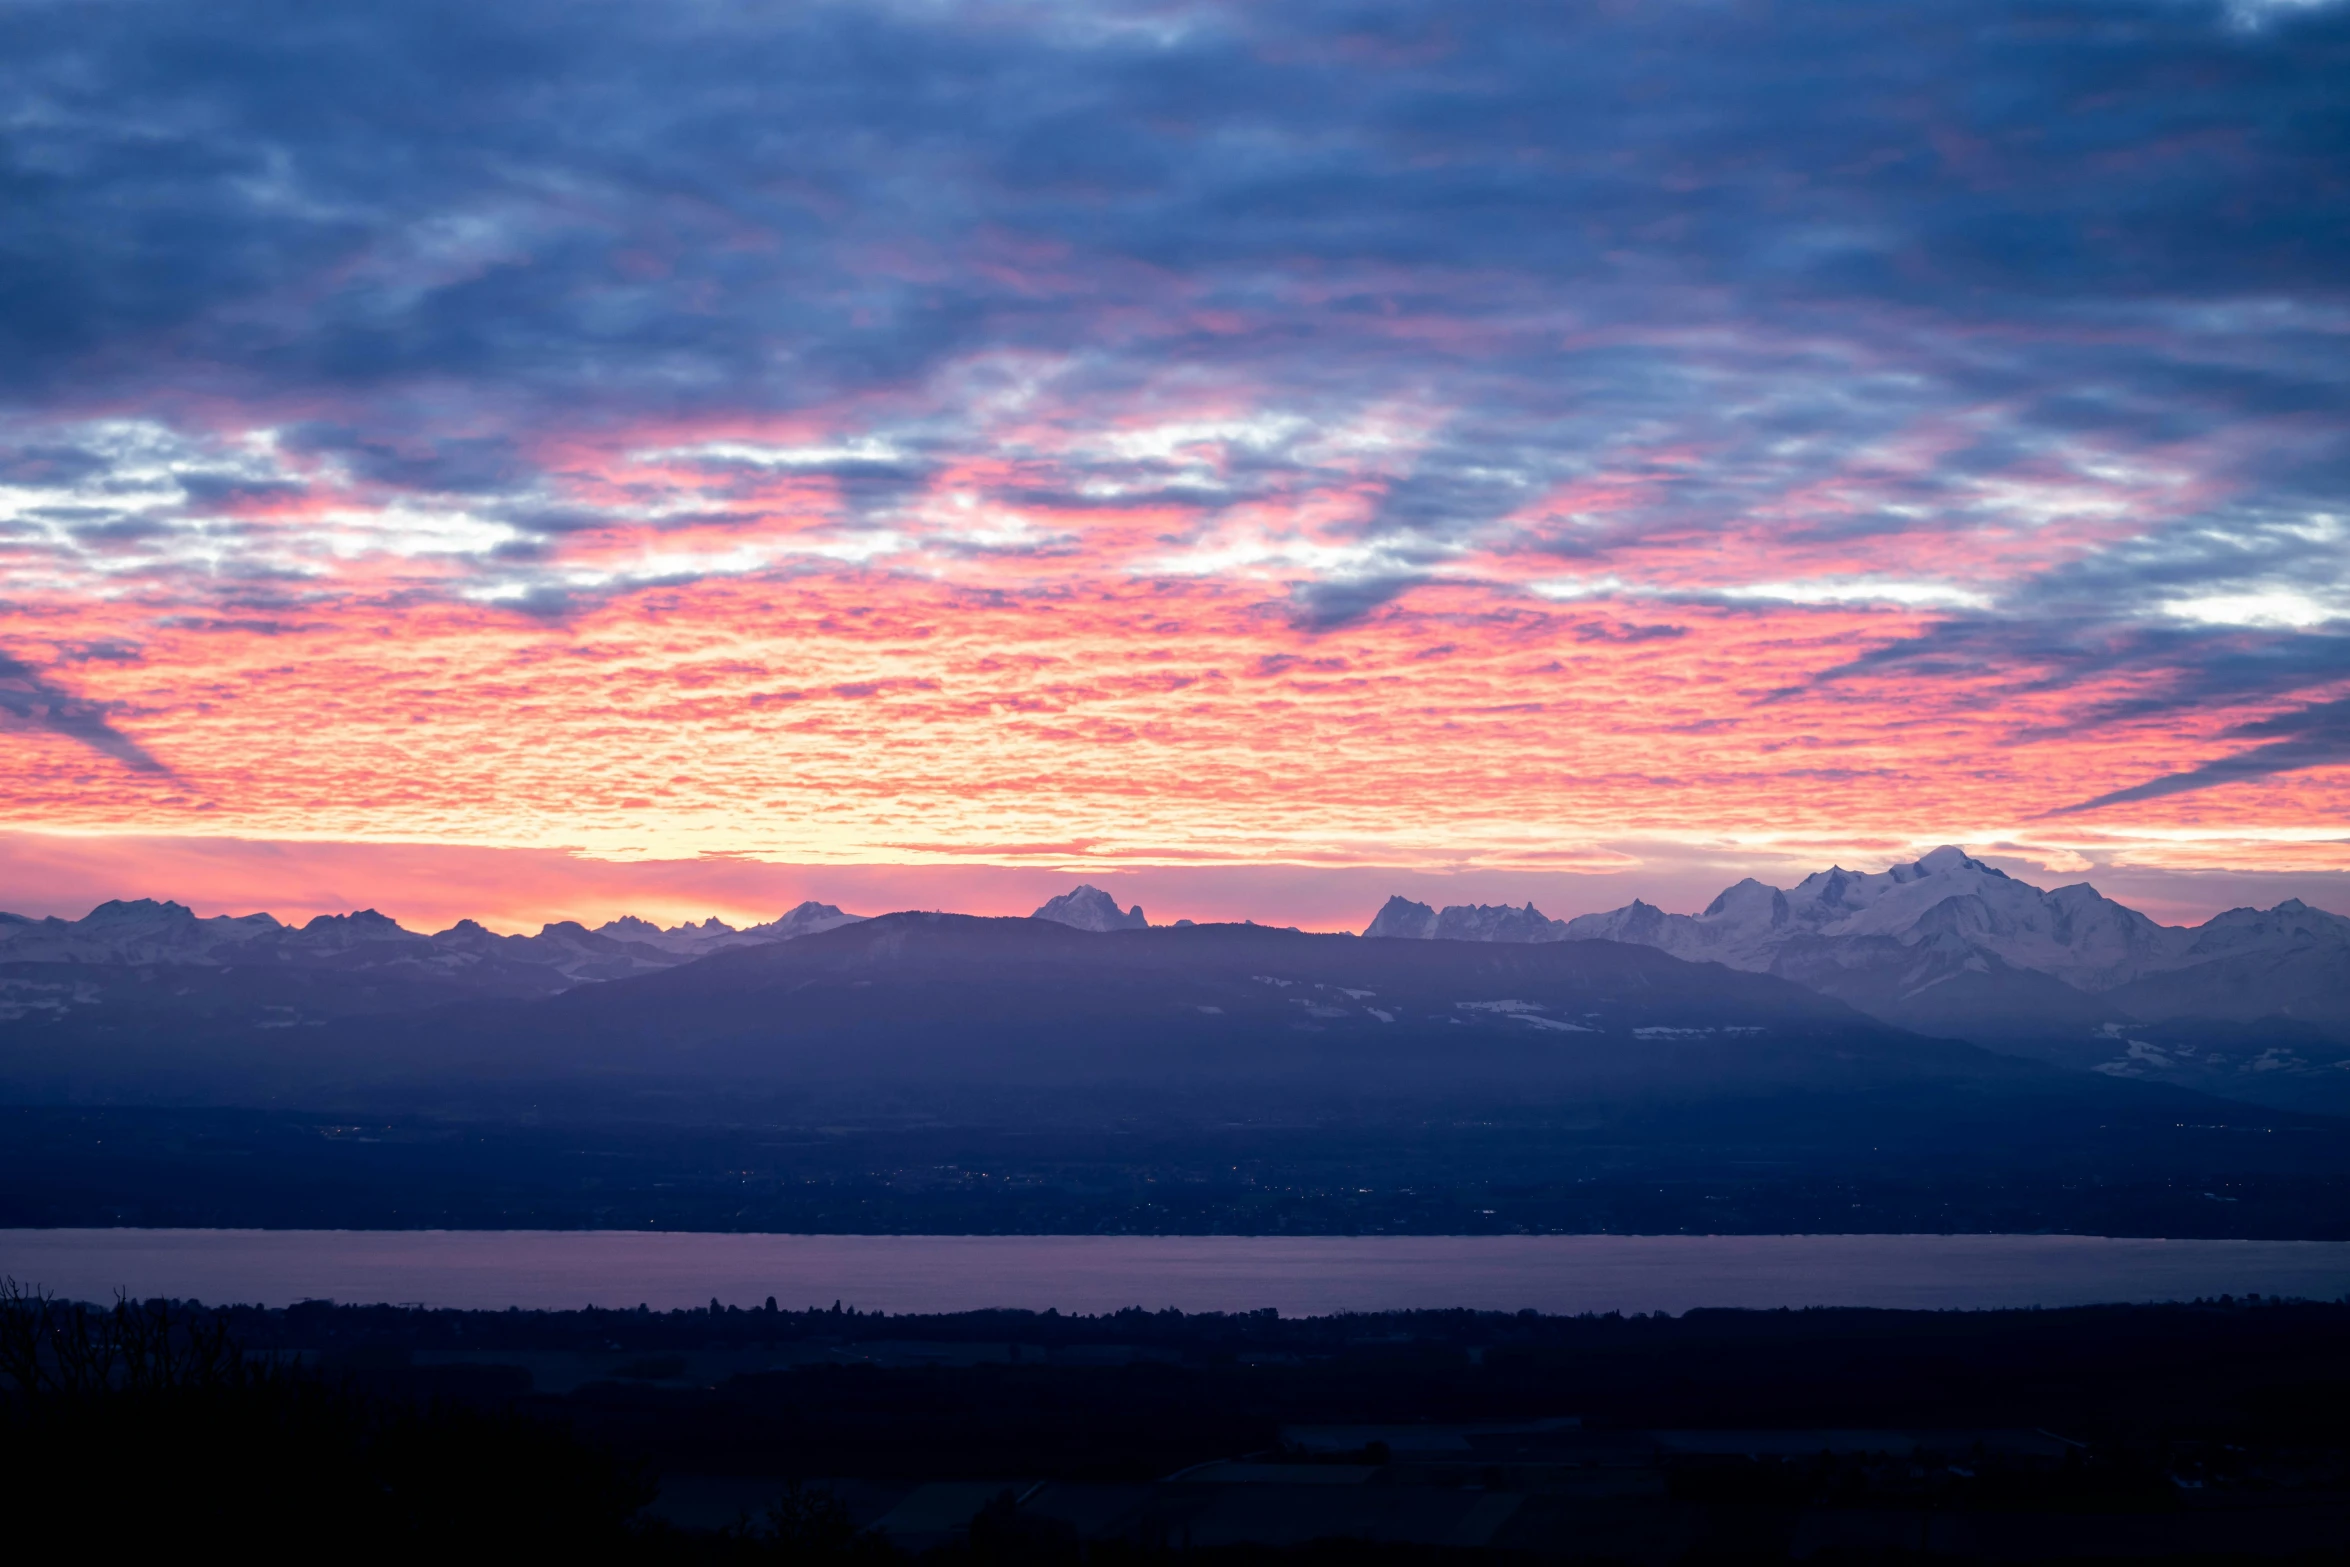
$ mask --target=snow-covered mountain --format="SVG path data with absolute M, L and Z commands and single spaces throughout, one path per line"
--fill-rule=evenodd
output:
M 1363 933 L 1367 937 L 1391 937 L 1495 942 L 1536 942 L 1564 939 L 1565 924 L 1545 917 L 1530 902 L 1522 909 L 1504 905 L 1452 905 L 1439 912 L 1428 905 L 1396 896 L 1390 898 Z
M 592 930 L 572 921 L 551 922 L 532 935 L 500 935 L 469 919 L 432 935 L 411 931 L 371 908 L 288 926 L 269 914 L 201 917 L 174 901 L 110 900 L 77 921 L 0 913 L 0 1023 L 18 1015 L 38 988 L 55 984 L 47 968 L 64 964 L 88 971 L 169 966 L 246 971 L 299 968 L 359 972 L 458 994 L 531 995 L 666 969 L 731 948 L 762 945 L 828 931 L 864 919 L 826 903 L 805 901 L 773 921 L 738 929 L 715 917 L 665 928 L 635 916 L 622 916 Z M 1082 886 L 1048 903 L 1035 917 L 1093 931 L 1148 927 L 1140 906 L 1124 912 L 1100 889 Z
M 771 939 L 789 939 L 817 933 L 860 922 L 868 917 L 847 914 L 835 906 L 810 900 L 802 902 L 777 920 L 749 928 L 740 934 L 747 937 Z
M 624 916 L 596 928 L 595 934 L 616 940 L 652 946 L 686 961 L 725 948 L 807 935 L 853 923 L 866 917 L 846 914 L 835 906 L 810 900 L 801 903 L 776 920 L 738 930 L 713 916 L 697 924 L 683 924 L 665 929 L 634 916 Z
M 805 902 L 773 922 L 738 930 L 714 918 L 667 929 L 628 915 L 592 930 L 570 921 L 546 924 L 536 935 L 502 936 L 469 919 L 431 936 L 408 930 L 373 909 L 319 917 L 292 927 L 265 913 L 200 918 L 180 903 L 142 899 L 109 901 L 78 921 L 0 913 L 0 966 L 61 965 L 110 968 L 174 965 L 205 968 L 326 967 L 347 971 L 379 969 L 477 982 L 467 986 L 505 993 L 536 993 L 668 968 L 730 946 L 762 944 L 834 928 L 859 919 L 827 904 Z
M 1069 892 L 1052 898 L 1029 917 L 1092 932 L 1150 928 L 1140 904 L 1121 912 L 1114 898 L 1102 890 L 1085 883 Z
M 594 934 L 618 941 L 645 945 L 686 958 L 698 957 L 727 945 L 738 944 L 745 934 L 712 916 L 699 924 L 682 924 L 666 929 L 633 915 L 626 915 L 595 928 Z
M 1697 916 L 1667 914 L 1643 902 L 1566 921 L 1555 939 L 1612 939 L 1654 946 L 1683 957 L 1768 972 L 1785 948 L 1812 938 L 1890 938 L 1908 947 L 1945 937 L 2013 967 L 2056 976 L 2079 990 L 2102 991 L 2185 962 L 2197 933 L 2166 926 L 2103 896 L 2084 882 L 2045 892 L 1947 845 L 1913 862 L 1870 875 L 1832 867 L 1784 890 L 1748 878 L 1726 889 Z
M 2161 1076 L 2227 1092 L 2256 1085 L 2260 1097 L 2350 1099 L 2350 919 L 2290 901 L 2267 911 L 2237 908 L 2192 929 L 2162 925 L 2080 883 L 2044 891 L 1949 846 L 1874 874 L 1830 868 L 1784 890 L 1749 878 L 1724 890 L 1698 915 L 1671 914 L 1644 902 L 1560 922 L 1533 909 L 1460 905 L 1440 911 L 1397 897 L 1382 908 L 1364 935 L 1490 941 L 1610 940 L 1657 948 L 1679 957 L 1792 979 L 1896 1024 L 2130 1076 Z
M 2266 911 L 2238 908 L 2195 928 L 2166 927 L 2080 883 L 2045 891 L 1947 845 L 1915 861 L 1872 874 L 1831 867 L 1785 890 L 1749 878 L 1725 889 L 1698 915 L 1671 914 L 1643 901 L 1565 921 L 1548 919 L 1533 907 L 1466 905 L 1437 909 L 1399 897 L 1390 898 L 1363 935 L 1492 941 L 1613 940 L 1654 947 L 1688 959 L 1764 973 L 1820 941 L 1863 942 L 1881 939 L 1918 951 L 1966 950 L 2011 968 L 2049 975 L 2084 993 L 2105 992 L 2151 976 L 2248 955 L 2312 950 L 2350 954 L 2350 920 L 2293 900 Z
M 1793 981 L 1894 1025 L 2119 1076 L 2151 1077 L 2267 1102 L 2350 1112 L 2350 919 L 2291 900 L 2268 910 L 2235 909 L 2193 928 L 2166 927 L 2080 883 L 2045 891 L 1949 846 L 1875 874 L 1829 868 L 1784 889 L 1748 879 L 1726 889 L 1697 915 L 1671 914 L 1645 902 L 1561 922 L 1528 905 L 1431 906 L 1391 897 L 1365 932 L 1366 937 L 1522 944 L 1606 939 Z M 266 914 L 200 918 L 180 904 L 142 899 L 106 903 L 78 921 L 0 914 L 0 1025 L 121 1011 L 271 1029 L 473 999 L 526 999 L 673 968 L 734 948 L 765 947 L 859 921 L 831 904 L 804 903 L 774 921 L 739 930 L 715 919 L 665 928 L 628 916 L 591 930 L 575 922 L 552 922 L 533 935 L 499 935 L 470 920 L 426 936 L 369 909 L 289 926 Z M 1095 933 L 1148 929 L 1145 913 L 1085 884 L 1045 903 L 1032 918 Z

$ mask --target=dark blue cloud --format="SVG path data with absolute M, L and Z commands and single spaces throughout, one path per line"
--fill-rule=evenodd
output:
M 1661 537 L 1698 537 L 1770 513 L 1786 547 L 1935 545 L 1980 524 L 1988 488 L 2036 485 L 2074 456 L 2192 472 L 2208 493 L 2003 591 L 1996 613 L 1955 615 L 1831 675 L 2018 670 L 2061 684 L 2135 672 L 2157 707 L 2275 699 L 2342 676 L 2335 638 L 2166 621 L 2161 605 L 2223 582 L 2339 576 L 2341 544 L 2307 519 L 2350 510 L 2350 93 L 2350 5 L 2267 9 L 2256 26 L 2218 0 L 1925 0 L 1913 5 L 1359 4 L 939 8 L 880 4 L 592 6 L 58 0 L 0 10 L 0 212 L 0 402 L 36 425 L 139 411 L 191 429 L 270 426 L 282 450 L 378 491 L 471 497 L 527 535 L 483 554 L 520 569 L 595 517 L 545 500 L 548 437 L 860 408 L 905 421 L 892 456 L 815 465 L 851 517 L 887 514 L 967 445 L 969 407 L 1004 390 L 968 367 L 987 356 L 1052 355 L 1063 408 L 1134 408 L 1169 374 L 1328 425 L 1387 407 L 1428 410 L 1407 463 L 1384 475 L 1355 528 L 1368 562 L 1287 588 L 1298 625 L 1340 627 L 1405 593 L 1449 549 L 1513 517 L 1518 548 L 1593 572 Z M 1042 511 L 1281 496 L 1326 458 L 1303 435 L 1236 452 L 1210 477 L 1176 461 L 1072 456 L 1000 497 Z M 38 430 L 0 459 L 0 481 L 70 487 L 103 480 L 111 460 Z M 1581 516 L 1542 497 L 1596 473 L 1638 480 L 1632 500 Z M 234 475 L 181 480 L 194 507 L 262 498 Z M 538 581 L 512 603 L 559 616 L 582 589 Z M 133 543 L 157 524 L 94 517 L 75 539 Z M 1939 427 L 1942 444 L 1897 464 L 1882 448 Z
M 1290 619 L 1301 628 L 1316 631 L 1333 630 L 1358 621 L 1427 579 L 1409 574 L 1385 574 L 1367 577 L 1294 584 L 1289 593 Z
M 2228 738 L 2266 740 L 2248 749 L 2049 813 L 2054 816 L 2074 815 L 2113 806 L 2194 791 L 2232 782 L 2257 780 L 2309 768 L 2350 764 L 2350 698 L 2311 706 L 2274 717 L 2236 726 L 2229 731 Z
M 0 726 L 19 727 L 67 737 L 140 773 L 169 777 L 169 769 L 111 724 L 103 705 L 79 698 L 37 667 L 0 653 Z
M 977 341 L 1069 345 L 1092 325 L 1060 286 L 1032 292 L 967 264 L 992 236 L 1050 245 L 1097 298 L 1135 292 L 1109 269 L 1137 263 L 1188 279 L 1201 298 L 1243 305 L 1322 269 L 1319 309 L 1290 311 L 1300 338 L 1325 341 L 1394 304 L 1478 318 L 1483 283 L 1444 287 L 1446 271 L 1506 276 L 1570 307 L 1579 287 L 1613 288 L 1606 314 L 1654 319 L 1669 287 L 1718 290 L 1771 315 L 1863 301 L 2057 331 L 2083 306 L 2265 295 L 2339 298 L 2350 209 L 2330 176 L 2350 146 L 2350 20 L 2329 7 L 2240 28 L 2220 6 L 2088 2 L 2019 5 L 1198 7 L 1169 29 L 1082 27 L 1057 11 L 735 7 L 96 5 L 16 5 L 0 21 L 0 81 L 21 105 L 0 163 L 10 221 L 0 277 L 6 384 L 22 398 L 100 377 L 351 396 L 440 377 L 481 377 L 595 404 L 791 404 L 906 377 Z M 1353 363 L 1419 359 L 1357 345 Z
M 413 492 L 444 493 L 492 493 L 521 487 L 536 475 L 509 436 L 431 434 L 411 439 L 391 439 L 340 423 L 308 422 L 288 426 L 278 434 L 283 449 L 301 456 L 331 457 L 358 480 Z
M 66 444 L 36 444 L 12 450 L 0 450 L 0 483 L 33 486 L 68 486 L 103 473 L 109 465 L 104 455 Z

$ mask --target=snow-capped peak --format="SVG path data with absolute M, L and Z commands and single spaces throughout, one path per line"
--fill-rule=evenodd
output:
M 1791 943 L 1880 939 L 1908 947 L 1935 940 L 1991 955 L 2012 966 L 2051 974 L 2088 990 L 2116 985 L 2170 960 L 2179 935 L 2079 884 L 2047 893 L 1951 846 L 1942 846 L 1910 863 L 1869 874 L 1832 866 L 1782 890 L 1749 878 L 1724 891 L 1699 916 L 1659 915 L 1638 906 L 1568 922 L 1569 938 L 1627 940 L 1755 971 L 1774 968 Z
M 1436 910 L 1398 895 L 1390 898 L 1362 934 L 1369 938 L 1431 939 L 1515 943 L 1542 942 L 1563 939 L 1566 925 L 1545 916 L 1530 902 L 1522 908 L 1505 905 L 1458 905 Z
M 1399 894 L 1390 897 L 1362 933 L 1365 938 L 1420 939 L 1432 937 L 1438 916 L 1436 910 L 1429 905 L 1408 899 Z
M 363 967 L 377 962 L 469 965 L 486 961 L 554 967 L 576 979 L 600 979 L 687 962 L 728 946 L 803 936 L 859 920 L 831 905 L 806 901 L 773 923 L 740 932 L 715 917 L 666 929 L 628 914 L 591 931 L 575 920 L 552 921 L 530 936 L 500 936 L 470 918 L 428 937 L 373 909 L 317 916 L 291 927 L 266 914 L 201 917 L 176 902 L 137 899 L 106 901 L 79 921 L 0 914 L 0 963 L 174 963 L 210 966 L 294 962 Z
M 1510 941 L 1609 940 L 1653 946 L 1682 957 L 1750 970 L 1787 972 L 1791 961 L 1813 964 L 1830 951 L 1857 955 L 1865 944 L 1887 953 L 1939 951 L 1956 961 L 1989 962 L 2051 975 L 2082 990 L 2099 991 L 2248 947 L 2350 944 L 2350 920 L 2290 902 L 2270 911 L 2235 910 L 2194 931 L 2162 926 L 2079 882 L 2047 892 L 1949 844 L 1906 863 L 1871 873 L 1831 866 L 1783 890 L 1749 877 L 1725 889 L 1698 915 L 1670 914 L 1638 899 L 1625 907 L 1561 922 L 1545 920 L 1533 909 L 1464 905 L 1437 910 L 1401 897 L 1391 898 L 1364 934 Z
M 1139 903 L 1123 913 L 1109 894 L 1088 884 L 1051 899 L 1032 913 L 1031 918 L 1050 921 L 1082 930 L 1097 932 L 1147 928 L 1149 923 Z
M 767 939 L 785 939 L 818 933 L 861 921 L 866 917 L 847 914 L 835 906 L 810 900 L 804 901 L 773 922 L 752 928 L 747 934 L 754 934 Z

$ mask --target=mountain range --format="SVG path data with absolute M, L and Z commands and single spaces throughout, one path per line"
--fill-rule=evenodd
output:
M 575 922 L 549 923 L 536 936 L 502 936 L 469 919 L 431 936 L 409 931 L 373 909 L 314 918 L 301 926 L 286 925 L 267 913 L 201 918 L 179 903 L 141 899 L 109 901 L 78 921 L 0 913 L 0 1023 L 71 1005 L 69 991 L 41 984 L 42 971 L 158 967 L 319 969 L 368 974 L 433 989 L 486 994 L 543 994 L 674 966 L 731 946 L 787 939 L 836 927 L 855 919 L 830 905 L 806 901 L 773 922 L 738 930 L 716 919 L 664 929 L 630 915 L 591 930 Z
M 1749 878 L 1725 889 L 1698 915 L 1671 914 L 1645 902 L 1566 920 L 1545 918 L 1533 905 L 1431 907 L 1396 896 L 1380 910 L 1365 936 L 1513 943 L 1608 941 L 1651 947 L 1691 961 L 1784 977 L 1901 1027 L 2120 1077 L 2155 1078 L 2262 1102 L 2350 1109 L 2350 919 L 2290 899 L 2270 909 L 2235 908 L 2194 927 L 2167 927 L 2081 883 L 2045 891 L 1948 846 L 1874 875 L 1831 867 L 1783 890 Z
M 1436 942 L 1426 961 L 1449 973 L 1444 950 L 1593 944 L 1620 968 L 1627 948 L 1786 982 L 1892 1027 L 2108 1077 L 2150 1079 L 2266 1104 L 2324 1111 L 2350 1110 L 2350 920 L 2290 900 L 2270 910 L 2235 909 L 2192 928 L 2166 927 L 2082 884 L 2043 890 L 1949 846 L 1875 874 L 1831 868 L 1783 889 L 1749 879 L 1727 888 L 1698 915 L 1671 914 L 1647 903 L 1556 921 L 1530 905 L 1435 907 L 1392 897 L 1362 934 L 1389 965 L 1404 942 Z M 289 926 L 266 914 L 201 918 L 179 904 L 140 900 L 104 904 L 79 921 L 0 914 L 0 1032 L 31 1039 L 110 1041 L 167 1074 L 181 1063 L 164 1040 L 258 1040 L 474 1004 L 549 1002 L 593 1034 L 595 1015 L 656 991 L 683 1017 L 704 986 L 782 961 L 780 946 L 873 923 L 828 904 L 805 902 L 773 921 L 738 929 L 714 919 L 666 928 L 629 916 L 593 928 L 558 921 L 531 935 L 499 935 L 470 920 L 426 936 L 369 909 Z M 1151 951 L 1208 953 L 1186 929 L 1252 932 L 1249 942 L 1293 934 L 1256 926 L 1152 928 L 1143 910 L 1081 885 L 1018 921 L 981 924 L 1069 931 L 1077 952 L 1108 953 L 1089 939 L 1152 934 Z M 913 952 L 937 933 L 892 915 L 874 929 L 884 951 Z M 1513 1038 L 1582 1027 L 1529 1010 L 1500 1016 Z M 36 1076 L 70 1075 L 71 1051 L 46 1051 Z M 21 1079 L 30 1058 L 0 1043 L 0 1065 Z M 481 1040 L 472 1017 L 458 1012 L 441 1032 Z M 1131 1036 L 1113 1006 L 1089 1027 Z M 1673 965 L 1683 986 L 1715 984 Z M 1528 1000 L 1461 995 L 1456 1002 Z M 1462 1012 L 1449 1025 L 1487 1021 Z
M 1782 972 L 1800 943 L 1722 942 L 1740 962 L 1692 961 L 1649 942 L 1565 935 L 1533 909 L 1420 911 L 1411 928 L 1541 940 L 1321 935 L 1254 924 L 1161 924 L 1082 887 L 1022 919 L 904 911 L 865 919 L 816 903 L 747 929 L 620 920 L 502 937 L 469 922 L 426 936 L 369 911 L 289 926 L 263 916 L 208 920 L 170 903 L 110 903 L 81 920 L 9 920 L 0 941 L 0 1218 L 20 1222 L 996 1230 L 1546 1226 L 1733 1231 L 2060 1228 L 2119 1234 L 2337 1236 L 2350 1146 L 2315 1094 L 2236 1104 L 2161 1078 L 2233 1048 L 2077 1021 L 2105 1073 L 1894 1023 Z M 1853 934 L 1798 911 L 1827 901 L 1810 882 L 1785 899 L 1807 941 L 1932 961 L 1951 919 L 1936 880 L 1966 877 L 2014 899 L 1976 866 L 1934 858 L 1834 894 L 1888 924 Z M 1989 953 L 1976 979 L 2045 985 L 2090 1007 L 2208 966 L 2150 970 L 2094 993 Z M 2289 919 L 2235 947 L 2276 957 L 2312 942 Z M 2308 1064 L 2238 1075 L 2305 1093 L 2323 1068 Z M 1692 923 L 1710 932 L 1746 902 L 1777 907 L 1747 890 Z M 2276 1052 L 2276 1023 L 2231 1025 Z
M 1496 1118 L 1559 1117 L 1580 1136 L 1782 1149 L 1765 1159 L 1877 1159 L 1876 1146 L 1972 1148 L 2111 1137 L 2227 1117 L 2214 1102 L 2153 1085 L 2114 1082 L 1895 1028 L 1791 981 L 1605 940 L 1507 944 L 1387 940 L 1232 923 L 1086 930 L 1051 920 L 900 912 L 802 935 L 735 944 L 671 966 L 541 993 L 451 993 L 425 983 L 433 937 L 354 943 L 328 963 L 283 957 L 211 964 L 47 965 L 55 981 L 89 986 L 69 1006 L 0 1029 L 0 1089 L 23 1103 L 300 1106 L 364 1118 L 402 1107 L 465 1124 L 512 1124 L 550 1113 L 595 1124 L 681 1117 L 698 1124 L 777 1119 L 802 1125 L 983 1124 L 1052 1133 L 1173 1118 L 1204 1134 L 1219 1126 L 1441 1125 L 1466 1138 Z
M 296 927 L 267 914 L 201 917 L 176 901 L 109 900 L 78 921 L 0 913 L 0 965 L 328 966 L 356 970 L 408 969 L 415 978 L 436 977 L 460 988 L 498 994 L 552 994 L 572 987 L 670 968 L 733 947 L 756 945 L 822 932 L 865 919 L 819 901 L 805 901 L 774 920 L 737 929 L 714 917 L 665 928 L 630 914 L 591 929 L 575 921 L 548 922 L 536 935 L 499 935 L 468 919 L 432 935 L 411 931 L 373 909 L 316 917 Z M 1084 884 L 1038 908 L 1030 917 L 1089 932 L 1149 927 L 1140 905 L 1124 910 L 1104 891 Z M 39 991 L 0 978 L 0 1022 L 46 1006 Z

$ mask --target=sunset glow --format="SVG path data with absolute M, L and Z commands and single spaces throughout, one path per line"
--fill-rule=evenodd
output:
M 1950 841 L 2061 870 L 2350 872 L 2350 312 L 2339 118 L 2350 25 L 2344 7 L 1948 5 L 1744 11 L 1672 6 L 1421 18 L 1244 7 L 649 9 L 555 34 L 502 7 L 351 23 L 124 10 L 105 48 L 77 51 L 60 9 L 19 8 L 5 24 L 15 231 L 0 378 L 0 820 L 21 834 L 470 847 L 625 861 L 736 859 L 811 866 L 1210 867 L 1629 873 L 1650 862 L 1879 863 Z

